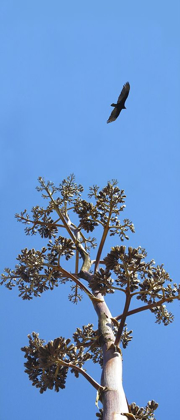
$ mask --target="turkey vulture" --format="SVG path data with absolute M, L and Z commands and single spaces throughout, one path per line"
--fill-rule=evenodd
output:
M 128 81 L 123 87 L 123 88 L 118 98 L 117 103 L 118 104 L 112 103 L 111 106 L 114 107 L 113 111 L 112 111 L 110 116 L 106 123 L 109 123 L 115 121 L 119 115 L 122 109 L 126 109 L 125 104 L 125 102 L 129 94 L 130 89 L 130 85 Z

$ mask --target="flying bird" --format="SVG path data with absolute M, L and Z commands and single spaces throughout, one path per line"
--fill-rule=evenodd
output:
M 109 123 L 115 121 L 119 115 L 122 110 L 122 109 L 126 109 L 125 104 L 125 102 L 129 94 L 130 89 L 130 85 L 128 81 L 123 87 L 123 88 L 118 98 L 117 103 L 118 104 L 112 103 L 111 106 L 114 107 L 113 111 L 112 111 L 110 116 L 106 123 Z

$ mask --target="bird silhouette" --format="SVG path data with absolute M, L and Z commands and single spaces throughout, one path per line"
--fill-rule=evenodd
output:
M 109 123 L 115 121 L 119 115 L 122 110 L 122 109 L 126 109 L 125 104 L 125 102 L 129 94 L 130 89 L 130 85 L 128 81 L 123 87 L 121 92 L 119 96 L 116 104 L 114 103 L 111 104 L 112 107 L 114 107 L 113 111 L 112 111 L 110 116 L 106 123 Z

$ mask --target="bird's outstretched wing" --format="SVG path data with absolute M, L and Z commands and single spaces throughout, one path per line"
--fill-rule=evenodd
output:
M 108 118 L 107 123 L 109 123 L 115 121 L 119 115 L 120 111 L 118 108 L 114 108 L 110 115 L 109 120 Z
M 128 81 L 123 87 L 123 88 L 118 98 L 117 104 L 113 104 L 110 106 L 114 106 L 114 108 L 107 122 L 108 123 L 115 121 L 119 115 L 122 109 L 126 108 L 125 107 L 124 105 L 127 98 L 130 90 L 130 85 Z
M 126 84 L 125 83 L 120 94 L 118 98 L 117 103 L 120 103 L 122 100 L 123 104 L 126 100 L 129 94 L 130 89 L 130 85 L 128 81 Z

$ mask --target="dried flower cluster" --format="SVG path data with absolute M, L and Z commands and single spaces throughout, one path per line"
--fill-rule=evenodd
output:
M 92 323 L 77 329 L 73 336 L 74 344 L 67 338 L 60 337 L 46 344 L 36 333 L 29 335 L 29 346 L 22 348 L 26 359 L 25 370 L 33 384 L 43 392 L 48 388 L 58 391 L 65 387 L 68 370 L 74 373 L 77 378 L 80 372 L 96 389 L 100 395 L 105 389 L 87 374 L 83 366 L 86 361 L 91 360 L 103 367 L 103 346 L 109 346 L 112 352 L 117 350 L 120 342 L 125 349 L 132 338 L 132 331 L 127 329 L 127 318 L 136 313 L 149 309 L 156 317 L 156 322 L 167 325 L 173 321 L 173 316 L 164 305 L 176 299 L 180 300 L 180 286 L 174 284 L 162 265 L 155 265 L 154 259 L 148 262 L 145 249 L 128 247 L 120 244 L 110 249 L 107 255 L 103 255 L 104 251 L 104 245 L 108 236 L 116 236 L 119 242 L 128 239 L 128 231 L 134 233 L 134 226 L 129 219 L 120 220 L 120 216 L 125 209 L 125 192 L 117 187 L 117 181 L 113 180 L 100 190 L 98 186 L 91 187 L 89 194 L 90 202 L 82 198 L 83 187 L 75 183 L 73 174 L 56 187 L 52 182 L 46 182 L 40 177 L 38 191 L 42 192 L 42 197 L 49 202 L 45 208 L 37 206 L 32 208 L 31 215 L 25 210 L 16 216 L 17 220 L 25 225 L 25 234 L 30 235 L 39 234 L 43 241 L 47 240 L 46 246 L 39 250 L 24 248 L 17 258 L 17 264 L 13 270 L 6 267 L 1 277 L 1 283 L 11 290 L 14 286 L 18 287 L 20 296 L 24 299 L 31 299 L 42 294 L 45 290 L 51 290 L 63 283 L 69 282 L 71 291 L 68 299 L 75 304 L 82 299 L 82 294 L 86 293 L 92 302 L 94 307 L 103 302 L 106 294 L 120 292 L 124 294 L 125 300 L 124 310 L 114 318 L 108 318 L 108 313 L 102 312 L 96 307 L 96 311 L 99 317 L 101 328 L 94 332 Z M 154 420 L 154 411 L 157 407 L 156 402 L 150 401 L 145 408 L 140 408 L 134 403 L 129 406 L 130 418 Z M 91 234 L 97 227 L 103 231 L 98 247 L 94 236 L 86 237 L 86 233 Z M 73 272 L 65 270 L 65 266 L 71 258 L 75 263 Z M 137 299 L 140 305 L 130 311 L 130 305 L 133 298 Z M 96 259 L 92 260 L 90 252 L 97 247 Z M 102 418 L 102 409 L 96 416 Z M 76 224 L 70 220 L 74 217 Z
M 28 360 L 25 363 L 25 371 L 28 375 L 30 380 L 32 381 L 32 385 L 40 389 L 40 393 L 42 393 L 48 389 L 55 389 L 58 393 L 59 389 L 65 388 L 67 374 L 69 369 L 78 379 L 79 373 L 84 374 L 86 370 L 82 369 L 85 362 L 92 359 L 94 363 L 98 363 L 102 366 L 102 353 L 99 342 L 97 332 L 93 330 L 93 324 L 88 324 L 87 326 L 83 326 L 82 329 L 78 328 L 77 329 L 73 336 L 75 345 L 70 341 L 72 340 L 59 337 L 45 344 L 45 340 L 40 339 L 38 334 L 34 332 L 30 335 L 28 335 L 29 341 L 29 345 L 24 347 L 21 350 L 25 353 L 24 357 Z M 88 378 L 88 374 L 86 374 L 87 380 Z

